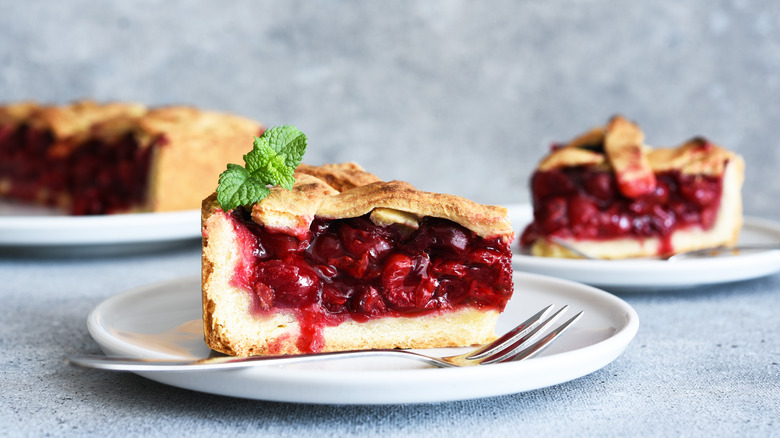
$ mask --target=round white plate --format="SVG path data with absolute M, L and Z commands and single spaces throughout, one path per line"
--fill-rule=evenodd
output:
M 133 244 L 174 241 L 186 239 L 199 238 L 201 234 L 199 210 L 192 210 L 171 212 L 81 216 L 71 216 L 63 214 L 57 210 L 0 203 L 0 246 L 31 247 L 54 247 L 90 245 Z
M 143 376 L 166 384 L 203 392 L 244 398 L 291 402 L 339 404 L 374 404 L 439 402 L 511 394 L 563 383 L 591 373 L 609 364 L 621 354 L 635 335 L 639 324 L 636 312 L 624 301 L 601 290 L 572 282 L 529 274 L 515 274 L 515 295 L 499 319 L 497 333 L 503 333 L 548 304 L 572 306 L 565 316 L 583 310 L 583 317 L 552 345 L 537 357 L 520 362 L 447 369 L 432 368 L 408 359 L 364 358 L 341 359 L 292 365 L 216 371 L 137 373 Z M 152 285 L 122 293 L 106 300 L 94 309 L 88 320 L 89 332 L 106 354 L 146 358 L 186 359 L 208 357 L 210 353 L 202 338 L 200 278 L 186 278 L 175 281 Z M 436 349 L 428 353 L 453 354 L 464 349 Z
M 516 240 L 513 244 L 513 267 L 517 270 L 553 276 L 614 290 L 643 290 L 687 288 L 704 285 L 738 281 L 762 277 L 780 271 L 780 250 L 759 251 L 719 257 L 688 259 L 672 262 L 661 260 L 644 259 L 622 260 L 591 260 L 538 257 L 522 253 L 516 241 L 533 218 L 531 205 L 508 206 L 510 219 L 515 230 Z M 743 228 L 739 238 L 739 244 L 780 244 L 780 223 L 745 216 Z

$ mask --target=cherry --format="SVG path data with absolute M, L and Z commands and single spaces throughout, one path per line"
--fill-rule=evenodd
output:
M 536 200 L 552 196 L 565 196 L 576 193 L 576 187 L 569 177 L 558 169 L 544 172 L 536 172 L 532 178 L 531 184 L 532 192 Z
M 328 233 L 322 233 L 313 238 L 312 243 L 309 248 L 308 253 L 313 259 L 321 263 L 329 264 L 334 260 L 345 256 L 345 251 L 339 238 L 332 234 Z
M 624 235 L 630 231 L 631 227 L 631 220 L 628 214 L 618 212 L 616 207 L 611 209 L 599 215 L 597 228 L 596 237 L 608 237 Z
M 468 272 L 467 267 L 462 262 L 453 260 L 441 259 L 433 262 L 432 265 L 432 271 L 438 278 L 447 277 L 462 278 L 466 276 Z
M 349 256 L 344 256 L 329 260 L 330 264 L 336 268 L 339 271 L 353 278 L 364 278 L 369 271 L 369 269 L 373 266 L 370 262 L 368 255 L 364 254 L 363 256 L 357 259 Z
M 538 211 L 538 216 L 541 220 L 540 224 L 541 228 L 544 233 L 552 233 L 568 225 L 568 220 L 567 203 L 566 198 L 558 196 L 550 199 L 545 203 L 540 205 L 535 215 L 536 217 Z
M 421 309 L 427 307 L 438 284 L 437 279 L 429 277 L 428 270 L 430 260 L 424 252 L 413 257 L 403 254 L 394 254 L 389 257 L 382 275 L 382 284 L 385 297 L 393 308 L 404 310 L 416 308 Z
M 338 287 L 332 284 L 324 284 L 320 296 L 320 300 L 324 308 L 331 313 L 347 313 L 349 310 L 349 305 L 350 299 L 354 294 L 355 290 L 352 288 Z
M 599 213 L 599 209 L 596 203 L 582 196 L 575 196 L 570 198 L 569 199 L 567 204 L 568 218 L 569 222 L 572 227 L 579 226 L 585 226 L 596 222 Z
M 370 259 L 379 258 L 392 248 L 390 240 L 380 235 L 375 231 L 362 230 L 347 224 L 343 224 L 339 229 L 339 236 L 346 250 L 356 257 L 361 257 L 366 253 Z
M 469 281 L 465 278 L 441 278 L 440 285 L 436 293 L 440 307 L 452 307 L 454 303 L 458 303 L 469 297 Z
M 704 207 L 712 203 L 720 197 L 720 190 L 716 190 L 717 183 L 704 178 L 697 179 L 692 179 L 681 185 L 680 190 L 683 197 L 690 202 L 700 207 Z
M 484 248 L 479 248 L 469 252 L 468 257 L 468 261 L 475 264 L 493 265 L 499 262 L 499 261 L 503 255 L 497 251 L 492 249 Z
M 296 237 L 281 232 L 277 233 L 265 232 L 261 237 L 262 246 L 267 250 L 270 255 L 280 257 L 286 254 L 300 251 L 307 246 L 307 242 L 302 242 Z
M 584 188 L 588 194 L 600 200 L 610 200 L 615 197 L 616 183 L 614 178 L 611 173 L 601 172 L 593 172 L 586 175 L 583 179 Z
M 662 206 L 655 204 L 649 217 L 653 228 L 659 235 L 663 236 L 671 234 L 676 223 L 676 218 L 672 212 L 663 208 Z
M 387 310 L 387 305 L 383 298 L 375 287 L 366 285 L 361 285 L 357 287 L 356 295 L 356 299 L 354 303 L 354 307 L 355 311 L 368 316 L 383 316 Z
M 473 233 L 461 226 L 445 220 L 428 218 L 424 221 L 417 233 L 413 238 L 416 244 L 412 246 L 420 249 L 418 250 L 431 249 L 436 249 L 448 252 L 452 254 L 458 254 L 467 248 L 470 244 L 471 237 Z
M 266 295 L 270 294 L 269 289 L 273 292 L 273 303 L 279 307 L 302 307 L 316 301 L 320 285 L 320 281 L 316 272 L 306 263 L 298 257 L 291 256 L 283 259 L 275 259 L 259 263 L 256 269 L 256 281 L 254 287 L 255 291 L 262 290 Z M 271 301 L 268 297 L 264 295 L 260 300 Z

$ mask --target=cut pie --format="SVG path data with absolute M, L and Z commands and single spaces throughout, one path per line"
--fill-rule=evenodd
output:
M 596 128 L 564 145 L 556 146 L 540 164 L 531 179 L 534 219 L 521 236 L 520 244 L 534 255 L 554 257 L 579 257 L 571 248 L 594 258 L 611 259 L 674 254 L 682 251 L 735 245 L 742 223 L 741 187 L 744 175 L 744 163 L 741 157 L 702 138 L 695 138 L 676 148 L 651 148 L 643 143 L 643 135 L 638 126 L 622 117 L 615 117 L 603 128 Z
M 199 208 L 203 195 L 213 189 L 212 184 L 226 162 L 240 159 L 252 137 L 263 133 L 263 127 L 256 122 L 232 115 L 198 110 L 190 107 L 170 107 L 150 109 L 138 104 L 119 103 L 99 104 L 88 100 L 61 106 L 43 106 L 30 102 L 14 104 L 0 107 L 0 197 L 63 208 L 72 214 L 99 214 L 135 211 L 166 211 Z
M 205 338 L 210 348 L 231 355 L 259 355 L 378 348 L 418 348 L 472 345 L 493 339 L 495 321 L 513 292 L 510 244 L 514 236 L 504 207 L 480 205 L 456 196 L 423 192 L 401 181 L 384 182 L 353 163 L 321 166 L 298 166 L 293 191 L 273 187 L 269 196 L 251 207 L 222 211 L 213 195 L 203 201 L 203 314 Z

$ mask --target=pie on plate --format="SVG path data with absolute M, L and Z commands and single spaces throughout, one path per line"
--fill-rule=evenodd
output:
M 644 144 L 644 136 L 638 125 L 618 115 L 604 127 L 593 129 L 564 145 L 556 145 L 541 162 L 531 178 L 531 189 L 534 213 L 533 221 L 522 234 L 519 245 L 536 256 L 578 258 L 582 254 L 599 259 L 618 259 L 675 254 L 679 252 L 722 246 L 733 246 L 737 241 L 742 224 L 741 188 L 744 177 L 744 163 L 741 157 L 703 138 L 694 138 L 675 148 L 653 148 Z
M 205 194 L 213 190 L 212 182 L 216 179 L 226 162 L 240 159 L 252 137 L 263 133 L 264 128 L 258 123 L 238 116 L 179 106 L 151 108 L 131 103 L 100 103 L 81 101 L 70 104 L 44 106 L 30 101 L 0 106 L 0 197 L 26 204 L 38 204 L 60 208 L 74 215 L 87 215 L 132 212 L 153 212 L 198 209 Z

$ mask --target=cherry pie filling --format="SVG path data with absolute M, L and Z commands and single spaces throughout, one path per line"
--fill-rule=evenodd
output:
M 671 236 L 674 231 L 696 227 L 706 230 L 713 226 L 717 218 L 722 190 L 722 176 L 683 174 L 677 171 L 669 171 L 656 174 L 657 183 L 655 191 L 632 200 L 618 192 L 616 179 L 613 173 L 594 169 L 585 165 L 545 171 L 536 171 L 531 180 L 534 211 L 534 221 L 525 230 L 520 241 L 522 246 L 530 246 L 538 237 L 547 236 L 585 240 L 602 240 L 626 237 L 631 238 L 659 238 L 661 242 L 659 253 L 672 253 Z
M 147 147 L 141 147 L 131 133 L 109 143 L 92 139 L 78 145 L 56 144 L 51 132 L 23 126 L 16 128 L 0 125 L 0 181 L 11 182 L 3 195 L 13 199 L 40 202 L 46 205 L 58 206 L 63 195 L 71 200 L 69 213 L 76 215 L 103 214 L 126 211 L 135 206 L 142 205 L 146 196 L 148 174 L 153 150 L 166 142 L 161 138 Z
M 363 322 L 382 317 L 398 317 L 430 314 L 467 307 L 502 311 L 513 291 L 510 244 L 499 238 L 481 238 L 471 231 L 449 220 L 425 217 L 417 230 L 409 230 L 397 225 L 377 226 L 367 216 L 345 219 L 315 219 L 306 233 L 299 237 L 255 224 L 242 208 L 231 211 L 231 215 L 243 252 L 233 277 L 233 284 L 251 293 L 255 314 L 266 315 L 282 309 L 295 315 L 302 326 L 297 348 L 302 351 L 319 351 L 322 347 L 322 329 L 349 320 Z

